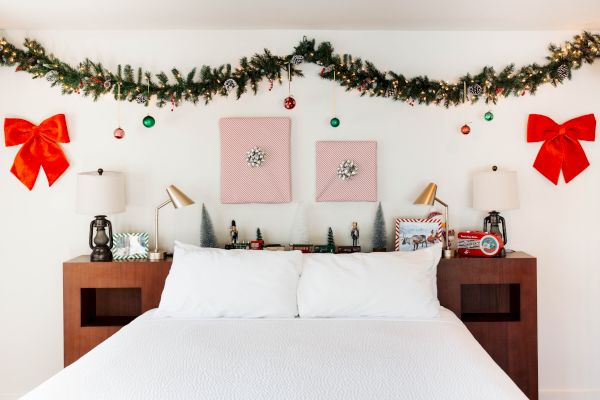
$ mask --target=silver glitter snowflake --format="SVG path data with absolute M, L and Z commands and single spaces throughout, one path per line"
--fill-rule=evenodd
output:
M 345 181 L 350 179 L 358 173 L 358 168 L 352 160 L 346 160 L 341 163 L 340 163 L 338 168 L 337 169 L 337 174 L 340 179 Z
M 224 82 L 223 86 L 226 91 L 229 92 L 237 88 L 238 86 L 237 82 L 234 79 L 230 78 Z
M 105 82 L 104 80 L 103 87 L 106 89 L 110 89 L 112 85 L 111 81 L 110 80 L 106 80 Z
M 483 89 L 480 84 L 475 84 L 468 87 L 468 92 L 470 95 L 477 96 L 481 95 L 483 93 Z
M 147 97 L 143 94 L 141 93 L 137 95 L 135 99 L 138 104 L 143 104 L 147 102 Z
M 559 66 L 557 70 L 557 75 L 560 79 L 564 79 L 568 77 L 569 71 L 567 65 L 563 64 Z
M 266 155 L 264 151 L 259 147 L 257 146 L 253 148 L 246 152 L 246 161 L 249 166 L 254 167 L 258 167 L 262 165 L 264 163 Z
M 291 59 L 291 64 L 298 65 L 298 64 L 302 64 L 304 60 L 304 57 L 301 55 L 293 55 Z
M 396 90 L 392 88 L 388 88 L 386 91 L 386 97 L 395 97 L 396 93 Z
M 50 82 L 56 81 L 58 79 L 58 75 L 57 71 L 51 70 L 46 75 L 46 80 Z

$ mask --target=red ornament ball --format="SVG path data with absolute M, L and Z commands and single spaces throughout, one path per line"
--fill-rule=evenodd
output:
M 470 133 L 471 129 L 469 125 L 467 124 L 466 124 L 462 126 L 460 130 L 463 135 L 468 135 Z
M 118 127 L 118 128 L 114 130 L 113 134 L 116 139 L 121 139 L 125 137 L 125 132 L 122 128 Z
M 292 97 L 294 96 L 289 96 L 284 99 L 284 107 L 289 110 L 289 109 L 293 109 L 296 105 L 296 100 Z

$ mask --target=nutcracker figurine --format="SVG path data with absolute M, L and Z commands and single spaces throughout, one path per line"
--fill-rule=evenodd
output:
M 231 221 L 230 232 L 231 243 L 235 244 L 237 243 L 238 235 L 238 229 L 237 229 L 235 220 L 233 220 Z
M 358 246 L 358 240 L 360 235 L 358 226 L 357 222 L 352 222 L 351 236 L 352 240 L 353 246 Z

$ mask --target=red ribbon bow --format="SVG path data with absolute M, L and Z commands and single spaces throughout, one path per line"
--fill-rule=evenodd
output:
M 534 167 L 557 186 L 561 168 L 566 183 L 573 179 L 590 165 L 579 140 L 594 141 L 595 135 L 596 120 L 593 114 L 584 115 L 570 120 L 560 125 L 555 122 L 550 118 L 543 115 L 531 114 L 528 119 L 527 134 L 527 142 L 533 142 L 544 141 L 534 163 Z
M 6 146 L 23 145 L 16 156 L 11 171 L 30 191 L 35 183 L 41 167 L 43 167 L 50 186 L 60 177 L 69 166 L 68 160 L 57 142 L 66 143 L 70 141 L 64 114 L 58 114 L 47 119 L 38 126 L 22 119 L 6 118 L 4 126 Z

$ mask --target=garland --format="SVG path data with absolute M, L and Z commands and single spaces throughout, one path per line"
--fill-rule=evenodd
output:
M 256 95 L 260 81 L 268 79 L 270 88 L 274 80 L 282 81 L 282 72 L 290 74 L 288 78 L 304 76 L 298 66 L 304 61 L 322 66 L 320 75 L 323 79 L 334 80 L 348 91 L 357 90 L 361 96 L 384 97 L 413 104 L 418 103 L 454 106 L 467 102 L 475 103 L 481 99 L 495 104 L 500 97 L 519 96 L 528 93 L 534 94 L 540 85 L 549 83 L 554 86 L 571 77 L 572 70 L 580 68 L 583 63 L 593 63 L 600 55 L 600 35 L 583 32 L 561 46 L 550 45 L 546 63 L 542 65 L 533 63 L 516 70 L 512 63 L 498 73 L 488 65 L 475 75 L 467 74 L 452 82 L 433 80 L 426 76 L 409 77 L 390 71 L 381 71 L 370 62 L 345 54 L 336 54 L 330 42 L 321 42 L 317 47 L 315 40 L 309 40 L 305 37 L 294 49 L 292 54 L 281 56 L 274 55 L 266 48 L 262 54 L 241 58 L 236 69 L 227 63 L 216 68 L 202 66 L 198 74 L 196 67 L 184 76 L 175 68 L 171 69 L 172 80 L 163 72 L 156 74 L 137 68 L 136 73 L 130 65 L 119 66 L 116 72 L 106 69 L 100 63 L 86 59 L 75 67 L 50 54 L 35 40 L 25 39 L 25 49 L 18 48 L 4 38 L 0 39 L 0 66 L 16 66 L 16 70 L 30 73 L 35 78 L 45 78 L 54 86 L 59 86 L 64 94 L 82 94 L 96 99 L 111 92 L 116 100 L 137 102 L 147 106 L 152 98 L 156 98 L 157 105 L 161 107 L 169 103 L 174 107 L 185 101 L 197 103 L 202 99 L 207 104 L 217 95 L 227 96 L 235 91 L 238 99 L 250 89 Z

